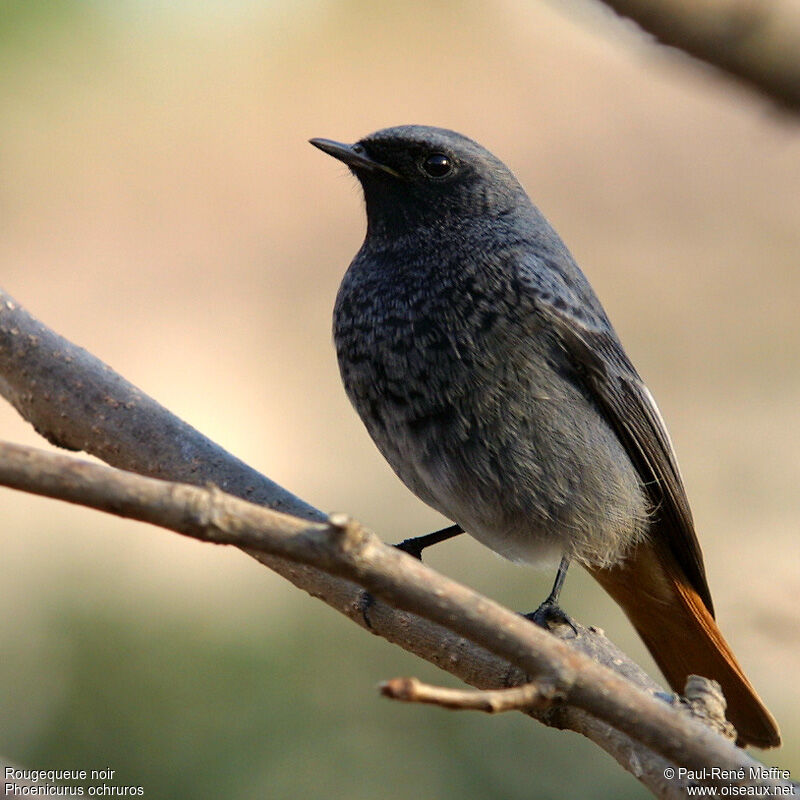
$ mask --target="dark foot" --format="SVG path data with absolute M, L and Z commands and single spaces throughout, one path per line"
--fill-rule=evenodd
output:
M 424 543 L 420 541 L 426 537 L 414 537 L 405 540 L 393 546 L 412 556 L 418 560 L 422 561 L 422 552 L 425 547 Z
M 425 548 L 425 544 L 419 541 L 425 538 L 424 536 L 415 536 L 410 539 L 403 539 L 403 541 L 394 545 L 397 549 L 407 553 L 417 559 L 417 561 L 422 561 L 422 552 Z
M 394 546 L 421 561 L 422 559 L 422 551 L 426 548 L 433 545 L 447 540 L 463 533 L 463 529 L 459 525 L 454 525 L 447 528 L 425 535 L 407 539 Z
M 560 625 L 564 625 L 571 628 L 575 636 L 579 635 L 575 625 L 569 616 L 556 603 L 546 599 L 534 612 L 522 615 L 547 631 Z

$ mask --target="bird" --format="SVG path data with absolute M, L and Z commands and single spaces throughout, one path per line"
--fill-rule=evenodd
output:
M 367 222 L 365 240 L 343 276 L 334 305 L 333 338 L 344 389 L 377 447 L 402 482 L 416 495 L 455 524 L 421 539 L 424 545 L 464 532 L 513 562 L 559 566 L 553 590 L 536 613 L 538 622 L 565 618 L 556 601 L 570 563 L 580 563 L 624 611 L 674 691 L 680 694 L 690 673 L 719 681 L 740 744 L 766 748 L 780 745 L 779 727 L 744 673 L 716 623 L 700 545 L 673 445 L 656 402 L 631 362 L 592 287 L 567 248 L 508 167 L 484 147 L 455 131 L 423 125 L 402 125 L 379 130 L 351 144 L 315 137 L 309 143 L 348 166 L 363 190 Z

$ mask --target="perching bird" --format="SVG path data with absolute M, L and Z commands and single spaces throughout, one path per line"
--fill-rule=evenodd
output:
M 344 388 L 376 444 L 402 481 L 419 497 L 489 547 L 515 562 L 562 561 L 554 592 L 546 603 L 554 604 L 569 561 L 581 563 L 625 611 L 673 689 L 680 693 L 692 672 L 720 682 L 740 741 L 766 748 L 781 743 L 777 725 L 750 684 L 716 624 L 699 544 L 672 444 L 654 400 L 625 353 L 597 297 L 567 249 L 507 167 L 483 147 L 455 132 L 426 126 L 401 126 L 378 131 L 351 145 L 315 138 L 310 143 L 345 163 L 360 181 L 366 202 L 367 233 L 339 288 L 334 315 L 334 337 Z

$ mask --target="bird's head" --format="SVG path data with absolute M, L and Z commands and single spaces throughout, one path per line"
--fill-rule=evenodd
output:
M 384 129 L 371 134 L 353 144 L 345 144 L 325 139 L 310 139 L 312 144 L 346 164 L 363 186 L 368 218 L 368 234 L 398 236 L 418 228 L 433 229 L 464 224 L 476 218 L 484 220 L 506 216 L 530 202 L 521 186 L 509 169 L 487 150 L 465 136 L 449 130 L 426 126 L 408 125 Z

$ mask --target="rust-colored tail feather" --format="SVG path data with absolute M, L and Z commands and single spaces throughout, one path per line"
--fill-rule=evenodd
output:
M 689 673 L 714 679 L 720 683 L 727 702 L 727 716 L 738 731 L 738 744 L 749 744 L 762 748 L 780 746 L 780 734 L 777 724 L 746 677 L 713 618 L 685 576 L 667 547 L 657 541 L 642 543 L 632 555 L 620 564 L 608 569 L 591 569 L 591 574 L 622 608 L 641 637 L 673 690 L 682 694 Z

